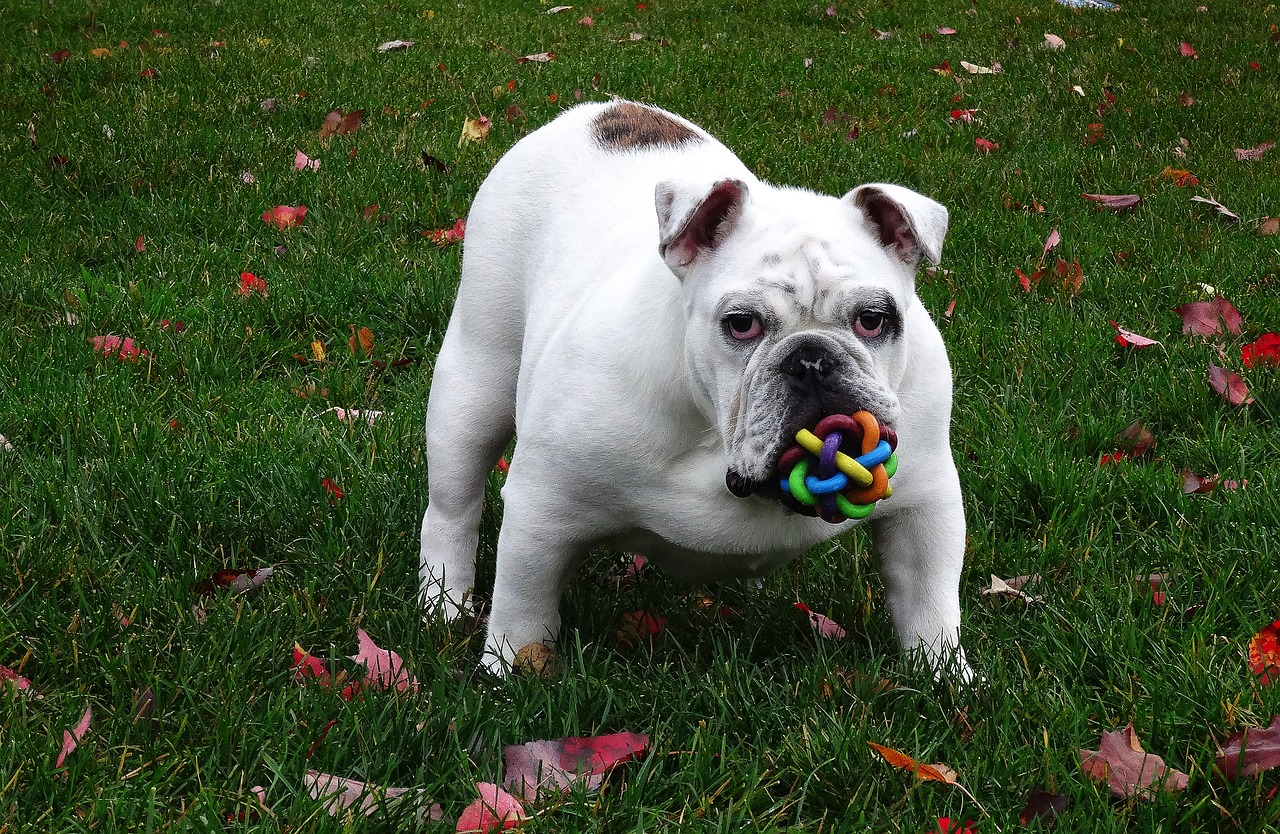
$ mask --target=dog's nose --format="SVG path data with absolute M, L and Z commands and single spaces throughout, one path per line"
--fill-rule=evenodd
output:
M 826 378 L 835 367 L 835 361 L 824 347 L 811 343 L 805 343 L 798 347 L 782 360 L 780 367 L 782 373 L 800 380 L 820 381 Z

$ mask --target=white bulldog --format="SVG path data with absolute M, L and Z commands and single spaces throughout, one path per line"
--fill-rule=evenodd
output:
M 866 410 L 897 432 L 899 464 L 891 493 L 868 518 L 894 625 L 904 649 L 921 652 L 938 672 L 972 677 L 959 644 L 959 597 L 965 530 L 960 488 L 949 442 L 952 375 L 941 335 L 913 291 L 919 259 L 939 262 L 949 217 L 943 205 L 910 190 L 889 184 L 865 184 L 838 198 L 762 182 L 718 140 L 679 116 L 630 101 L 579 105 L 522 140 L 500 160 L 480 188 L 468 219 L 459 293 L 434 371 L 426 421 L 430 496 L 421 531 L 420 575 L 423 604 L 444 617 L 466 610 L 472 592 L 485 478 L 514 435 L 519 438 L 502 493 L 504 505 L 484 663 L 501 673 L 524 646 L 557 638 L 561 595 L 592 545 L 637 551 L 667 572 L 688 581 L 760 576 L 858 523 L 832 523 L 787 509 L 775 465 L 797 431 L 830 414 Z

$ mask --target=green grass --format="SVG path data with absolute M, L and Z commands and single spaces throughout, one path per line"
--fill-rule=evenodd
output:
M 1280 713 L 1280 692 L 1256 685 L 1244 662 L 1249 637 L 1280 613 L 1280 375 L 1241 367 L 1237 350 L 1183 335 L 1171 308 L 1215 287 L 1244 313 L 1246 340 L 1280 328 L 1280 238 L 1253 235 L 1255 220 L 1280 214 L 1280 150 L 1244 164 L 1231 151 L 1277 138 L 1280 12 L 1262 4 L 1126 3 L 1122 13 L 1073 12 L 1046 0 L 839 4 L 682 2 L 608 3 L 547 16 L 539 3 L 435 3 L 431 0 L 197 4 L 16 0 L 0 21 L 0 431 L 15 448 L 0 455 L 0 664 L 21 669 L 44 698 L 0 699 L 0 831 L 376 830 L 409 824 L 402 816 L 331 820 L 302 787 L 306 769 L 420 789 L 454 817 L 473 797 L 473 781 L 499 779 L 503 743 L 626 730 L 651 734 L 651 753 L 594 796 L 572 794 L 527 825 L 531 831 L 931 831 L 940 816 L 978 819 L 978 831 L 1011 830 L 1033 784 L 1073 797 L 1058 832 L 1259 830 L 1280 825 L 1274 774 L 1229 785 L 1211 773 L 1216 739 Z M 942 272 L 919 288 L 942 327 L 957 375 L 954 435 L 970 524 L 963 641 L 987 686 L 956 693 L 900 661 L 864 536 L 835 541 L 765 581 L 710 590 L 742 616 L 724 619 L 697 608 L 699 594 L 654 575 L 617 593 L 584 576 L 567 593 L 560 677 L 497 682 L 473 672 L 482 633 L 422 622 L 415 605 L 417 528 L 426 499 L 421 427 L 432 362 L 457 282 L 458 249 L 433 246 L 421 232 L 453 225 L 501 152 L 575 100 L 615 93 L 664 105 L 705 124 L 765 178 L 841 194 L 860 181 L 893 180 L 934 195 L 953 212 Z M 412 699 L 372 694 L 350 705 L 291 680 L 294 641 L 348 669 L 358 624 L 402 656 L 424 686 Z M 1118 806 L 1079 772 L 1077 750 L 1131 721 L 1148 748 L 1192 776 L 1185 794 Z M 1079 297 L 1019 290 L 1013 269 L 1032 267 L 1051 228 L 1086 275 Z M 201 625 L 190 585 L 223 567 L 273 566 L 277 573 L 259 592 L 212 601 Z M 982 808 L 948 785 L 918 784 L 877 759 L 867 740 L 954 767 Z M 1133 419 L 1156 432 L 1156 459 L 1101 468 L 1096 463 Z M 1040 606 L 980 596 L 989 574 L 1044 574 Z M 1244 409 L 1223 404 L 1204 382 L 1210 360 L 1244 374 L 1258 401 Z M 644 608 L 669 620 L 654 646 L 628 649 L 615 638 L 624 612 Z M 792 606 L 797 594 L 850 629 L 843 643 L 815 642 Z M 148 353 L 137 365 L 94 357 L 87 336 L 132 335 Z M 1241 491 L 1183 496 L 1179 469 L 1249 481 Z M 316 132 L 330 109 L 368 111 L 359 133 L 321 141 Z M 94 724 L 64 770 L 53 767 L 62 736 L 90 703 Z M 271 205 L 308 205 L 303 227 L 283 234 L 258 220 Z M 1080 192 L 1143 194 L 1131 214 L 1097 213 Z M 371 429 L 316 416 L 332 404 L 386 412 Z M 383 372 L 347 349 L 351 326 L 371 328 Z M 1114 346 L 1109 320 L 1164 342 L 1139 353 Z M 257 822 L 224 822 L 249 807 L 252 785 L 266 786 L 271 813 Z M 494 119 L 484 144 L 457 145 L 464 116 Z M 1163 607 L 1130 580 L 1154 571 L 1172 576 Z M 234 296 L 242 270 L 267 280 L 268 299 Z M 149 686 L 158 723 L 132 720 L 135 695 Z M 1167 165 L 1192 170 L 1201 185 L 1180 189 L 1160 175 Z M 482 584 L 491 576 L 496 510 L 482 539 Z M 1211 194 L 1244 218 L 1235 223 L 1188 199 Z M 821 122 L 828 106 L 854 117 L 861 134 Z M 323 160 L 320 172 L 292 170 L 295 149 Z M 978 125 L 949 124 L 950 109 L 980 108 Z M 969 76 L 959 62 L 1003 65 L 1002 75 Z M 325 343 L 327 363 L 302 363 L 313 339 Z M 377 43 L 415 39 L 412 50 L 377 55 Z M 556 62 L 518 65 L 513 56 L 548 50 Z M 423 150 L 448 162 L 448 176 L 423 167 Z M 1061 53 L 1040 46 L 1046 30 L 1068 40 Z M 1042 215 L 1006 208 L 1006 201 L 1044 204 Z M 1001 144 L 989 157 L 974 150 L 975 136 Z M 1097 145 L 1081 144 L 1094 122 L 1106 125 Z M 184 334 L 161 331 L 163 318 L 186 323 Z M 1099 117 L 1105 85 L 1118 100 Z M 322 478 L 345 492 L 332 504 Z M 945 59 L 958 74 L 929 72 Z

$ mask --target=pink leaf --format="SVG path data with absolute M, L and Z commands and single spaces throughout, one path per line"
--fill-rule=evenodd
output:
M 843 639 L 847 633 L 844 628 L 828 617 L 811 610 L 803 602 L 796 602 L 794 607 L 804 612 L 807 616 L 812 627 L 824 638 L 838 640 Z
M 444 246 L 462 241 L 465 235 L 465 220 L 459 218 L 451 229 L 440 229 L 422 233 L 432 242 L 443 248 Z
M 1061 237 L 1057 228 L 1055 227 L 1048 236 L 1042 248 L 1042 254 L 1038 263 L 1041 266 L 1045 258 L 1049 252 L 1061 242 Z
M 350 658 L 366 667 L 365 684 L 385 689 L 393 688 L 400 692 L 417 692 L 418 682 L 405 668 L 402 660 L 396 652 L 383 649 L 376 645 L 363 628 L 357 628 L 357 635 L 359 646 L 358 653 Z
M 1254 398 L 1248 395 L 1248 388 L 1243 379 L 1235 373 L 1209 363 L 1208 368 L 1210 387 L 1231 405 L 1247 405 L 1254 402 Z
M 1271 141 L 1267 141 L 1249 149 L 1235 149 L 1234 152 L 1237 161 L 1258 161 L 1266 152 L 1275 147 L 1275 143 Z
M 318 171 L 321 165 L 320 160 L 310 158 L 300 150 L 295 151 L 294 166 L 295 170 L 300 170 L 309 169 L 314 171 Z
M 91 720 L 91 707 L 87 706 L 83 715 L 77 724 L 70 730 L 65 731 L 61 750 L 55 764 L 55 769 L 62 768 L 67 756 L 77 748 L 79 742 L 87 731 Z
M 935 31 L 940 35 L 947 36 L 956 34 L 958 32 L 954 28 L 948 27 L 937 27 Z
M 1110 323 L 1115 330 L 1117 334 L 1114 338 L 1116 343 L 1126 347 L 1141 348 L 1162 344 L 1157 340 L 1151 339 L 1120 327 L 1116 322 L 1112 321 Z
M 1237 309 L 1223 296 L 1217 295 L 1213 302 L 1216 310 L 1226 330 L 1233 335 L 1240 335 L 1242 331 L 1243 318 Z
M 1103 207 L 1117 212 L 1135 207 L 1142 198 L 1138 195 L 1114 195 L 1092 194 L 1081 194 L 1083 198 L 1094 202 Z
M 455 831 L 460 832 L 488 832 L 495 829 L 506 830 L 520 826 L 528 817 L 518 799 L 493 783 L 475 783 L 480 797 L 469 805 L 459 817 Z
M 983 153 L 991 153 L 994 151 L 999 149 L 999 144 L 983 138 L 975 138 L 974 143 L 976 149 Z
M 1195 50 L 1188 42 L 1184 41 L 1180 43 L 1179 51 L 1182 57 L 1187 58 L 1197 58 L 1198 56 Z
M 1226 299 L 1218 294 L 1212 302 L 1192 302 L 1175 307 L 1174 311 L 1183 319 L 1182 333 L 1190 332 L 1200 336 L 1210 336 L 1219 334 L 1222 329 L 1219 323 L 1219 318 L 1230 334 L 1239 335 L 1242 331 L 1242 317 L 1237 309 Z
M 16 696 L 29 694 L 33 693 L 31 681 L 8 667 L 0 665 L 0 689 L 7 691 L 12 691 Z
M 115 335 L 89 337 L 85 340 L 92 345 L 94 351 L 108 358 L 117 358 L 121 361 L 137 362 L 140 356 L 147 356 L 146 351 L 139 348 L 134 339 L 130 337 L 122 337 Z

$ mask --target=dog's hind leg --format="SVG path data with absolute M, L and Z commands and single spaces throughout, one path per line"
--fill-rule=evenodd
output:
M 450 620 L 466 610 L 475 579 L 475 563 L 487 476 L 514 434 L 516 386 L 519 369 L 521 330 L 517 321 L 502 320 L 513 315 L 512 307 L 489 310 L 483 297 L 487 290 L 481 281 L 466 279 L 472 265 L 464 264 L 462 287 L 434 369 L 426 419 L 429 503 L 422 521 L 420 544 L 420 597 L 428 612 Z

